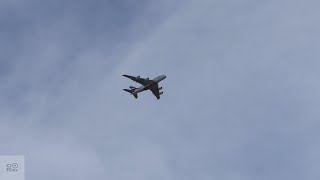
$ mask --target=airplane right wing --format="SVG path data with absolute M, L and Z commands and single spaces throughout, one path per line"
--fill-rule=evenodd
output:
M 160 98 L 160 94 L 161 96 L 159 89 L 158 84 L 154 84 L 156 85 L 153 85 L 150 89 L 155 96 L 156 96 L 159 101 Z

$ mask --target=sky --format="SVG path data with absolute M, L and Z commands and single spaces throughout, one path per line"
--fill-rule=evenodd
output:
M 29 0 L 0 0 L 0 155 L 24 155 L 26 160 L 26 179 L 38 180 L 97 179 L 124 180 L 192 179 L 207 180 L 217 179 L 230 180 L 284 180 L 314 180 L 320 178 L 320 147 L 319 138 L 320 100 L 319 71 L 320 45 L 319 2 L 314 0 L 272 0 L 264 1 L 242 0 L 134 0 L 51 1 Z M 164 93 L 159 101 L 149 92 L 140 93 L 137 100 L 122 90 L 135 83 L 121 76 L 123 74 L 137 75 L 152 78 L 165 73 L 168 78 L 160 83 Z

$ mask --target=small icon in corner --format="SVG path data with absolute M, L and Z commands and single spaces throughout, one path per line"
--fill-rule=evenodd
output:
M 7 172 L 18 172 L 18 163 L 13 163 L 11 164 L 7 164 Z

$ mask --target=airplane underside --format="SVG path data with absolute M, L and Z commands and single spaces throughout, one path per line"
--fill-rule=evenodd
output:
M 142 85 L 138 88 L 131 86 L 128 87 L 131 89 L 122 89 L 125 91 L 131 94 L 137 99 L 138 97 L 138 93 L 148 90 L 150 90 L 153 94 L 159 101 L 161 94 L 162 96 L 163 92 L 159 90 L 162 90 L 162 87 L 159 87 L 159 85 L 158 83 L 166 78 L 166 75 L 161 75 L 151 80 L 148 78 L 141 78 L 140 76 L 136 76 L 124 75 L 123 76 L 132 80 Z

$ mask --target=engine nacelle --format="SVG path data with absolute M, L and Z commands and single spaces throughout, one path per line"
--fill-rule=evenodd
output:
M 146 80 L 149 80 L 149 78 L 146 78 Z
M 138 78 L 140 78 L 140 76 L 135 77 Z
M 160 95 L 164 94 L 162 93 L 164 92 L 159 92 Z
M 162 88 L 163 87 L 159 87 L 158 90 L 161 90 Z

